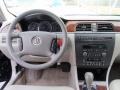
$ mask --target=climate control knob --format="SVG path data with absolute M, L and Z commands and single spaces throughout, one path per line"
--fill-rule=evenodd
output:
M 84 57 L 88 55 L 88 53 L 87 52 L 83 52 L 83 55 Z

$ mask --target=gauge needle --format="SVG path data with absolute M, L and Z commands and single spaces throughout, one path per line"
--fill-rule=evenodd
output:
M 38 30 L 39 32 L 39 28 L 38 26 Z

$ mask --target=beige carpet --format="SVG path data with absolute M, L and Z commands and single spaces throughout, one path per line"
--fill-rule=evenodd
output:
M 33 80 L 33 76 L 34 77 L 30 72 L 26 71 L 26 75 L 23 75 L 21 79 L 17 80 L 16 84 L 20 84 L 33 85 L 49 86 L 63 86 L 67 85 L 65 86 L 69 85 L 69 73 L 68 72 L 66 73 L 67 72 L 62 72 L 62 70 L 60 69 L 55 69 L 51 68 L 43 71 L 40 71 L 36 73 L 37 75 L 38 80 L 37 78 L 37 80 Z M 25 80 L 22 80 L 23 79 Z

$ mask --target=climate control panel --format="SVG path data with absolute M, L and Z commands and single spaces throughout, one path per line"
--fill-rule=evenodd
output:
M 76 55 L 77 65 L 78 67 L 93 68 L 105 68 L 109 66 L 112 56 L 114 45 L 114 34 L 101 34 L 103 35 L 99 34 L 95 33 L 96 34 L 91 33 L 93 34 L 88 33 L 87 35 L 87 33 L 83 34 L 79 33 L 77 34 L 76 32 L 75 39 L 75 45 Z

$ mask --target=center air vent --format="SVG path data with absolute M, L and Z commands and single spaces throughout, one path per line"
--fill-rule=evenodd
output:
M 110 23 L 99 23 L 101 24 L 97 24 L 97 28 L 98 32 L 112 32 L 113 30 L 113 25 Z
M 76 28 L 76 31 L 91 31 L 91 24 L 78 24 Z

